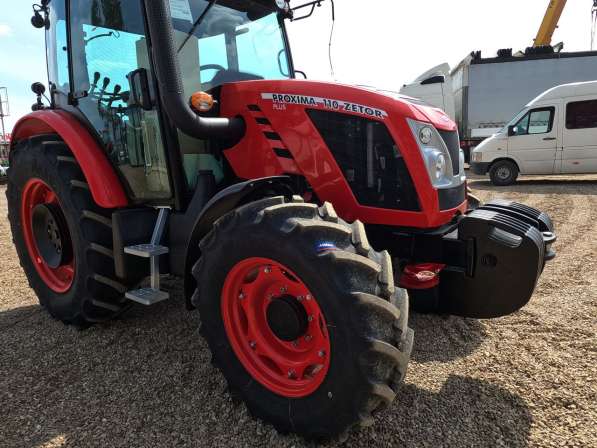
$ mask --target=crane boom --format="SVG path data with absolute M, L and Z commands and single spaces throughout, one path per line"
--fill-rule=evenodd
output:
M 557 26 L 563 11 L 568 0 L 550 0 L 543 20 L 536 37 L 534 40 L 534 47 L 550 45 L 553 34 Z

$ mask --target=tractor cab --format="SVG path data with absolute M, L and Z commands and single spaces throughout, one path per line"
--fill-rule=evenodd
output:
M 132 198 L 139 202 L 169 203 L 174 197 L 173 182 L 186 195 L 194 190 L 199 172 L 206 169 L 213 172 L 217 183 L 223 182 L 225 166 L 211 139 L 197 139 L 171 126 L 160 110 L 153 60 L 158 53 L 152 50 L 142 2 L 136 1 L 85 0 L 79 1 L 53 0 L 48 3 L 47 34 L 50 91 L 54 105 L 71 111 L 87 122 L 98 140 L 105 148 Z M 189 99 L 195 92 L 215 92 L 224 83 L 264 79 L 287 79 L 294 76 L 283 19 L 288 15 L 287 4 L 281 9 L 272 1 L 221 1 L 191 0 L 170 2 L 170 17 L 175 55 L 180 70 L 183 96 Z M 169 170 L 168 152 L 178 152 L 172 159 L 180 159 L 182 171 L 174 180 Z M 158 39 L 153 46 L 163 45 Z

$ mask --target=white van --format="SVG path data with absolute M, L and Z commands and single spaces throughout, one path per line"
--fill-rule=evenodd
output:
M 471 169 L 474 173 L 483 175 L 489 173 L 492 183 L 499 186 L 510 185 L 516 181 L 518 174 L 544 174 L 597 173 L 597 81 L 579 83 L 565 84 L 548 90 L 532 101 L 499 132 L 485 140 L 474 149 L 471 159 Z

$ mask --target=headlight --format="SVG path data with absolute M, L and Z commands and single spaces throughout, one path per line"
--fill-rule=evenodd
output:
M 474 151 L 472 153 L 471 160 L 474 162 L 481 162 L 482 160 L 482 152 L 478 152 Z
M 452 160 L 450 154 L 443 139 L 436 129 L 428 123 L 408 119 L 408 122 L 417 143 L 426 165 L 432 185 L 436 188 L 450 188 L 462 184 L 458 173 L 453 173 Z
M 446 164 L 446 159 L 444 155 L 440 153 L 437 156 L 435 163 L 434 175 L 437 180 L 441 180 L 442 176 L 445 174 L 446 168 L 447 162 Z
M 424 145 L 429 145 L 431 142 L 433 138 L 433 132 L 432 128 L 428 126 L 425 126 L 420 129 L 419 134 L 419 138 L 420 142 Z

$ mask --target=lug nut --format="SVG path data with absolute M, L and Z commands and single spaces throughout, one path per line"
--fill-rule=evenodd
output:
M 288 288 L 286 286 L 282 286 L 280 289 L 280 292 L 283 294 L 287 292 Z
M 306 335 L 305 337 L 305 341 L 309 342 L 310 340 L 311 342 L 312 336 L 310 335 Z
M 271 268 L 270 266 L 266 266 L 264 269 L 264 273 L 267 274 L 271 273 Z
M 299 302 L 303 301 L 304 299 L 304 297 L 302 296 L 298 296 L 297 299 Z
M 245 294 L 242 292 L 240 292 L 239 295 L 239 299 L 241 299 L 241 300 L 245 298 Z
M 312 298 L 313 297 L 309 294 L 306 295 L 306 300 L 311 300 Z
M 294 378 L 296 376 L 296 372 L 292 369 L 291 368 L 288 372 L 288 378 Z
M 256 342 L 254 341 L 250 341 L 250 343 L 249 344 L 252 349 L 255 349 L 256 345 Z
M 312 322 L 314 318 L 313 317 L 311 314 L 309 317 L 308 315 L 308 321 L 311 322 Z
M 318 353 L 318 356 L 321 358 L 325 357 L 325 352 L 324 350 L 320 350 Z
M 298 347 L 298 340 L 297 342 L 296 340 L 292 342 L 293 347 Z

